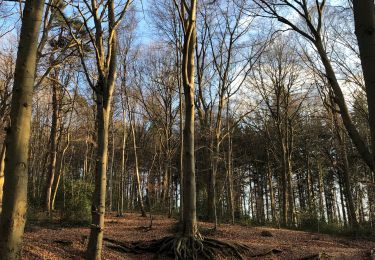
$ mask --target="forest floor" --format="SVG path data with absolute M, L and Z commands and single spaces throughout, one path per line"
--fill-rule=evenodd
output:
M 243 243 L 249 246 L 251 252 L 243 259 L 375 259 L 375 242 L 362 239 L 354 239 L 331 235 L 264 227 L 254 227 L 238 225 L 221 224 L 215 233 L 207 234 L 207 237 L 233 242 Z M 26 230 L 23 251 L 23 259 L 83 259 L 89 232 L 89 227 L 62 227 L 54 224 L 46 227 L 41 224 L 30 224 Z M 150 218 L 142 218 L 139 214 L 127 213 L 122 219 L 113 215 L 107 216 L 105 232 L 105 238 L 127 243 L 137 241 L 149 241 L 173 234 L 173 227 L 176 221 L 160 215 L 153 216 L 153 223 L 151 231 L 147 229 L 150 223 Z M 119 252 L 111 248 L 112 243 L 105 242 L 103 255 L 103 259 L 130 259 L 145 260 L 153 258 L 153 254 L 139 254 Z M 213 224 L 200 222 L 199 226 L 205 230 L 211 228 Z M 170 259 L 164 257 L 158 259 Z

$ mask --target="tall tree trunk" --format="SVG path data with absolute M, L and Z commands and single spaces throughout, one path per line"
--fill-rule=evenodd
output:
M 113 93 L 115 84 L 117 68 L 117 40 L 114 0 L 108 0 L 106 7 L 108 11 L 108 26 L 109 34 L 107 46 L 109 55 L 105 56 L 103 41 L 103 32 L 101 20 L 97 20 L 96 12 L 94 18 L 96 30 L 95 38 L 96 40 L 96 47 L 99 48 L 100 54 L 97 58 L 97 65 L 98 79 L 96 86 L 92 86 L 96 95 L 97 113 L 96 119 L 98 128 L 97 137 L 97 153 L 96 162 L 95 185 L 92 204 L 92 221 L 89 240 L 86 255 L 87 259 L 97 260 L 101 259 L 103 238 L 106 200 L 106 181 L 108 157 L 108 142 L 110 113 Z M 123 12 L 125 12 L 129 2 L 128 1 Z M 105 68 L 103 68 L 102 64 L 105 64 Z M 97 12 L 97 8 L 93 11 Z
M 134 168 L 134 177 L 136 181 L 137 188 L 137 194 L 141 211 L 142 217 L 146 217 L 147 216 L 144 209 L 143 197 L 142 193 L 140 176 L 139 171 L 138 159 L 136 142 L 135 129 L 135 121 L 134 117 L 132 121 L 131 119 L 130 125 L 131 127 L 133 144 L 134 156 L 135 163 Z M 129 114 L 130 112 L 129 104 L 128 102 Z M 133 118 L 132 117 L 129 116 L 129 118 Z
M 320 220 L 324 221 L 325 220 L 324 207 L 324 203 L 323 196 L 324 198 L 323 180 L 323 170 L 320 162 L 318 161 L 317 165 L 318 171 L 318 180 L 319 198 L 319 216 Z
M 97 103 L 97 118 L 96 118 L 98 130 L 97 137 L 97 156 L 96 161 L 95 182 L 95 186 L 91 211 L 92 211 L 92 221 L 90 233 L 90 237 L 88 247 L 88 255 L 87 259 L 101 259 L 102 244 L 104 227 L 106 187 L 106 178 L 108 158 L 108 148 L 109 126 L 110 106 L 103 104 L 103 96 L 97 95 L 98 100 Z
M 183 218 L 184 220 L 183 213 L 183 185 L 184 181 L 183 180 L 184 176 L 183 171 L 183 160 L 184 156 L 183 149 L 183 122 L 183 88 L 182 84 L 179 83 L 180 87 L 179 88 L 179 110 L 180 120 L 179 127 L 180 133 L 179 140 L 180 144 L 179 159 L 179 163 L 180 183 L 180 222 L 183 223 Z M 180 78 L 179 81 L 180 83 Z
M 355 27 L 355 33 L 357 38 L 360 56 L 366 89 L 368 109 L 369 113 L 369 122 L 370 128 L 373 160 L 374 160 L 375 148 L 375 75 L 373 72 L 375 65 L 375 19 L 374 0 L 353 0 L 353 7 Z
M 44 206 L 46 211 L 50 214 L 51 210 L 51 206 L 52 188 L 54 182 L 56 169 L 57 153 L 57 133 L 59 117 L 58 91 L 58 87 L 56 82 L 53 82 L 52 87 L 52 121 L 50 133 L 49 161 L 49 165 L 47 179 L 46 187 L 45 202 Z M 53 76 L 57 81 L 58 71 L 56 70 Z
M 348 210 L 348 217 L 350 228 L 357 228 L 358 226 L 354 203 L 353 196 L 351 189 L 349 162 L 345 145 L 345 138 L 344 140 L 345 133 L 342 133 L 339 123 L 339 119 L 332 110 L 333 115 L 334 125 L 337 137 L 339 152 L 340 158 L 341 156 L 341 161 L 343 166 L 341 170 L 343 175 L 342 178 L 344 187 L 344 191 L 347 202 Z
M 1 150 L 0 155 L 0 213 L 1 215 L 2 207 L 3 193 L 4 177 L 5 159 L 6 147 L 5 143 L 4 143 Z
M 348 210 L 349 223 L 351 227 L 355 229 L 358 228 L 358 223 L 355 208 L 352 191 L 351 187 L 351 183 L 349 173 L 349 164 L 346 149 L 345 144 L 342 144 L 342 150 L 344 167 L 343 171 L 344 187 L 345 192 L 346 196 L 345 196 L 347 200 Z
M 269 194 L 270 198 L 271 210 L 272 222 L 274 222 L 275 224 L 276 218 L 276 206 L 275 202 L 274 189 L 273 185 L 271 168 L 270 163 L 269 151 L 267 149 L 267 176 L 268 184 L 270 195 Z
M 371 227 L 374 227 L 375 223 L 375 175 L 374 173 L 370 171 L 369 176 L 369 182 L 367 186 L 367 190 L 369 203 L 368 202 L 369 208 L 369 220 L 371 224 Z
M 348 225 L 347 220 L 345 205 L 345 201 L 343 187 L 342 181 L 343 183 L 342 176 L 339 176 L 339 190 L 341 203 L 342 215 L 343 222 L 344 226 L 346 226 Z
M 234 194 L 233 188 L 233 184 L 232 155 L 232 141 L 229 124 L 229 118 L 227 122 L 228 138 L 228 145 L 227 164 L 227 175 L 228 187 L 227 191 L 228 195 L 228 203 L 231 221 L 233 225 L 235 221 L 234 214 L 234 205 L 233 192 Z M 227 107 L 227 119 L 229 116 L 229 104 Z
M 211 156 L 212 168 L 210 171 L 209 183 L 208 192 L 208 215 L 210 220 L 214 222 L 214 229 L 218 228 L 217 227 L 217 215 L 216 194 L 216 177 L 218 169 L 220 148 L 218 141 L 218 137 L 216 134 L 215 140 L 211 146 L 212 148 Z
M 184 236 L 190 236 L 194 237 L 198 234 L 196 214 L 196 191 L 195 168 L 194 130 L 195 117 L 194 104 L 194 92 L 195 87 L 194 84 L 195 70 L 194 65 L 195 61 L 194 54 L 196 42 L 196 16 L 197 0 L 191 0 L 191 4 L 187 20 L 184 20 L 184 39 L 183 48 L 182 73 L 184 91 L 185 101 L 185 120 L 183 138 L 183 149 L 184 153 L 183 170 L 184 176 L 183 180 L 184 184 L 183 189 L 183 227 L 182 231 Z M 184 11 L 185 7 L 181 7 Z
M 284 227 L 288 225 L 288 205 L 289 197 L 292 195 L 288 193 L 288 177 L 287 164 L 285 144 L 282 144 L 282 165 L 281 174 L 282 188 L 282 218 L 281 223 Z
M 3 193 L 3 208 L 0 219 L 0 259 L 17 259 L 21 257 L 20 252 L 25 222 L 25 218 L 27 203 L 28 158 L 30 133 L 30 127 L 32 108 L 32 98 L 36 67 L 38 39 L 40 27 L 42 20 L 44 5 L 44 0 L 27 0 L 24 7 L 19 45 L 15 70 L 14 84 L 12 94 L 10 118 L 10 126 L 7 130 L 6 143 L 5 168 L 5 177 Z
M 65 156 L 66 152 L 69 147 L 70 143 L 70 138 L 69 129 L 67 129 L 68 133 L 67 134 L 67 141 L 65 146 L 62 151 L 61 156 L 59 160 L 59 164 L 56 172 L 57 178 L 55 186 L 53 193 L 51 204 L 51 210 L 54 210 L 55 202 L 58 189 L 60 184 L 61 176 L 64 175 L 65 170 L 65 166 L 64 164 L 65 160 Z
M 119 201 L 118 214 L 119 216 L 123 216 L 124 206 L 124 179 L 125 173 L 126 153 L 126 126 L 125 109 L 123 105 L 123 112 L 122 110 L 123 116 L 123 127 L 122 138 L 121 157 L 121 167 L 120 171 L 119 190 Z
M 111 129 L 112 144 L 111 145 L 111 157 L 110 166 L 108 172 L 109 177 L 108 184 L 108 211 L 111 212 L 112 212 L 113 204 L 113 200 L 114 180 L 113 175 L 114 177 L 114 165 L 115 147 L 115 143 L 114 124 L 114 120 L 112 120 Z

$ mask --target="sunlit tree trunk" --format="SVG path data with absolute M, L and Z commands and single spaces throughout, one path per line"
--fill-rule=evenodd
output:
M 139 169 L 138 158 L 136 142 L 135 129 L 135 118 L 132 119 L 133 115 L 128 117 L 131 118 L 130 122 L 130 125 L 132 133 L 132 137 L 134 154 L 135 165 L 134 166 L 134 179 L 135 177 L 137 188 L 136 186 L 139 204 L 142 216 L 142 217 L 146 217 L 146 214 L 144 208 L 143 197 L 142 193 L 140 176 Z M 128 101 L 128 105 L 129 115 L 130 115 L 130 108 L 129 103 Z
M 54 210 L 54 207 L 56 199 L 57 192 L 60 184 L 61 177 L 65 172 L 65 164 L 64 166 L 65 159 L 65 155 L 67 150 L 68 150 L 70 143 L 70 136 L 69 129 L 67 129 L 68 133 L 67 134 L 67 140 L 65 146 L 62 151 L 59 161 L 59 164 L 56 173 L 57 178 L 56 181 L 55 187 L 53 193 L 51 204 L 51 210 Z
M 123 216 L 124 206 L 124 187 L 125 173 L 126 153 L 126 135 L 127 137 L 126 127 L 125 108 L 123 103 L 122 104 L 122 108 L 123 120 L 122 125 L 123 123 L 122 136 L 121 157 L 121 165 L 119 183 L 118 187 L 119 191 L 119 201 L 118 214 L 119 216 Z
M 38 39 L 40 27 L 42 20 L 44 5 L 44 1 L 40 0 L 27 0 L 24 8 L 18 53 L 17 58 L 12 96 L 10 118 L 10 126 L 7 130 L 6 142 L 5 169 L 5 177 L 3 193 L 3 208 L 0 219 L 0 259 L 17 259 L 21 257 L 20 252 L 25 222 L 25 218 L 27 203 L 28 158 L 30 133 L 30 127 L 32 108 L 32 98 L 36 67 Z
M 320 162 L 318 161 L 317 165 L 318 171 L 318 180 L 319 200 L 319 216 L 320 220 L 325 220 L 324 203 L 324 199 L 323 180 L 323 170 Z
M 226 116 L 227 118 L 228 145 L 227 158 L 227 175 L 228 187 L 227 191 L 228 195 L 228 205 L 231 221 L 233 223 L 235 222 L 234 213 L 234 203 L 233 192 L 234 194 L 233 185 L 233 179 L 232 158 L 232 141 L 230 125 L 229 112 L 229 101 L 228 99 L 227 106 Z
M 97 147 L 95 177 L 95 186 L 91 210 L 92 212 L 92 220 L 86 258 L 89 259 L 101 259 L 104 229 L 106 198 L 106 181 L 108 157 L 108 146 L 110 114 L 112 98 L 116 76 L 117 42 L 117 36 L 114 28 L 115 18 L 113 1 L 108 1 L 108 22 L 112 33 L 112 37 L 108 47 L 110 48 L 110 60 L 107 61 L 108 65 L 107 70 L 103 71 L 103 68 L 98 68 L 99 77 L 95 87 L 94 87 L 96 98 L 96 105 L 97 112 L 96 116 L 97 128 Z M 96 21 L 97 35 L 96 34 L 97 46 L 102 46 L 102 30 L 100 21 Z M 98 63 L 104 63 L 102 59 Z
M 271 206 L 271 210 L 272 222 L 274 222 L 275 224 L 276 218 L 276 206 L 275 201 L 274 188 L 272 178 L 272 174 L 271 170 L 270 161 L 269 151 L 267 149 L 267 181 L 269 189 L 270 202 Z
M 47 179 L 46 187 L 45 202 L 44 206 L 46 211 L 49 213 L 51 212 L 51 207 L 52 187 L 54 182 L 56 169 L 57 153 L 57 140 L 59 119 L 58 88 L 57 83 L 53 81 L 52 86 L 52 120 L 50 133 L 49 162 L 48 172 Z M 58 73 L 56 69 L 54 76 L 53 74 L 54 78 L 56 81 Z
M 112 211 L 113 203 L 113 199 L 114 181 L 114 177 L 113 179 L 114 173 L 114 164 L 115 148 L 115 144 L 114 123 L 112 119 L 111 130 L 112 141 L 111 148 L 111 159 L 110 166 L 108 170 L 109 179 L 108 182 L 108 211 L 110 212 Z
M 4 177 L 5 159 L 6 147 L 5 143 L 4 143 L 1 150 L 0 155 L 0 213 L 1 215 L 2 205 L 3 193 Z
M 88 259 L 101 259 L 102 244 L 104 227 L 104 220 L 106 196 L 106 178 L 108 158 L 108 148 L 109 126 L 110 107 L 108 97 L 105 97 L 97 93 L 97 113 L 96 118 L 98 126 L 97 133 L 97 152 L 95 176 L 95 187 L 92 208 L 92 220 L 90 236 L 88 247 Z M 103 81 L 99 79 L 98 88 L 105 88 Z

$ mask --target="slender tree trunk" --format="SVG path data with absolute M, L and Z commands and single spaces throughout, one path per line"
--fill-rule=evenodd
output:
M 281 178 L 282 184 L 282 220 L 281 222 L 283 226 L 287 226 L 288 224 L 288 205 L 289 197 L 292 195 L 288 193 L 288 179 L 287 162 L 285 149 L 285 145 L 282 144 L 282 170 L 281 174 L 282 174 Z
M 349 163 L 348 161 L 346 149 L 344 144 L 342 145 L 343 152 L 344 168 L 343 173 L 345 192 L 347 200 L 348 210 L 349 223 L 352 229 L 353 228 L 358 228 L 358 223 L 355 208 L 352 191 L 351 187 L 351 183 L 349 173 Z
M 99 47 L 100 54 L 97 59 L 98 80 L 95 87 L 93 87 L 96 96 L 97 112 L 97 118 L 96 116 L 98 130 L 97 135 L 97 151 L 96 162 L 95 185 L 92 204 L 92 221 L 89 240 L 86 255 L 87 259 L 92 260 L 97 260 L 101 259 L 104 228 L 106 197 L 106 181 L 108 157 L 108 145 L 110 113 L 114 88 L 115 84 L 117 68 L 117 37 L 115 25 L 115 13 L 114 0 L 108 0 L 106 7 L 108 11 L 108 27 L 111 37 L 108 38 L 109 42 L 107 47 L 110 55 L 104 56 L 103 35 L 103 31 L 101 21 L 94 19 L 96 30 L 95 40 L 96 38 L 96 47 Z M 105 68 L 103 68 L 102 64 L 105 64 Z
M 121 163 L 119 187 L 119 213 L 118 211 L 119 216 L 123 216 L 124 204 L 124 180 L 125 172 L 126 152 L 126 134 L 127 136 L 126 129 L 126 122 L 125 113 L 125 109 L 123 106 L 123 112 L 122 110 L 123 116 L 123 131 L 121 153 Z
M 133 145 L 134 155 L 135 164 L 134 167 L 134 178 L 136 179 L 137 191 L 138 198 L 141 211 L 142 217 L 146 217 L 147 216 L 144 209 L 143 197 L 142 193 L 140 176 L 139 171 L 138 159 L 136 143 L 135 128 L 135 119 L 132 119 L 130 123 L 132 134 Z M 130 110 L 129 108 L 129 112 L 130 114 Z
M 323 196 L 324 198 L 323 187 L 323 172 L 322 167 L 319 161 L 317 166 L 318 168 L 318 180 L 319 198 L 319 218 L 324 221 L 325 220 L 324 207 L 324 203 Z
M 184 182 L 183 180 L 184 176 L 183 169 L 183 160 L 184 156 L 183 147 L 184 147 L 183 142 L 183 96 L 183 88 L 182 84 L 180 84 L 179 93 L 179 106 L 180 124 L 179 122 L 180 134 L 179 138 L 180 146 L 179 168 L 180 178 L 180 222 L 183 223 L 184 216 L 183 215 L 183 186 Z
M 51 207 L 52 187 L 54 182 L 56 169 L 57 153 L 57 133 L 59 117 L 58 91 L 58 87 L 56 82 L 53 82 L 52 87 L 52 121 L 50 133 L 50 138 L 49 165 L 47 178 L 45 200 L 45 204 L 44 206 L 49 215 L 51 212 Z M 57 79 L 58 72 L 56 70 L 53 78 Z
M 342 132 L 339 125 L 339 120 L 336 115 L 332 110 L 334 123 L 338 142 L 339 150 L 339 154 L 341 158 L 342 164 L 343 165 L 342 169 L 343 179 L 342 177 L 344 187 L 344 191 L 346 199 L 347 199 L 348 213 L 348 217 L 350 228 L 358 228 L 358 224 L 353 197 L 353 195 L 351 189 L 350 175 L 349 163 L 346 149 L 345 145 L 345 141 L 344 137 L 345 133 L 342 133 Z
M 235 221 L 234 214 L 234 205 L 233 192 L 234 194 L 233 188 L 233 184 L 232 155 L 232 141 L 230 132 L 229 127 L 229 119 L 227 123 L 228 125 L 228 141 L 227 170 L 228 190 L 227 189 L 228 195 L 228 200 L 230 215 L 231 221 L 233 225 Z M 227 111 L 227 118 L 229 113 Z
M 217 215 L 216 194 L 216 175 L 217 175 L 219 159 L 218 159 L 220 151 L 220 147 L 218 141 L 218 137 L 219 136 L 215 135 L 216 137 L 213 145 L 212 146 L 212 150 L 213 150 L 211 154 L 212 168 L 210 172 L 209 192 L 208 193 L 208 203 L 209 219 L 214 222 L 214 229 L 218 228 L 217 227 Z
M 108 148 L 109 126 L 110 106 L 106 105 L 103 105 L 103 97 L 98 95 L 97 108 L 97 122 L 98 126 L 97 141 L 97 154 L 96 163 L 95 186 L 92 207 L 92 221 L 90 233 L 90 237 L 88 247 L 88 255 L 87 259 L 101 259 L 102 244 L 104 227 L 104 223 L 106 199 L 106 178 L 108 158 Z
M 294 195 L 292 185 L 292 177 L 291 160 L 289 155 L 288 154 L 286 163 L 287 167 L 287 172 L 286 170 L 287 177 L 288 201 L 288 221 L 287 225 L 290 226 L 294 225 Z
M 5 159 L 6 147 L 5 143 L 4 143 L 1 150 L 0 155 L 0 213 L 1 215 L 2 207 L 3 193 L 4 177 Z
M 24 228 L 27 203 L 28 158 L 30 133 L 30 127 L 32 108 L 32 98 L 36 67 L 38 39 L 40 27 L 42 20 L 44 5 L 44 1 L 40 0 L 27 0 L 24 8 L 18 53 L 17 58 L 12 96 L 10 118 L 10 126 L 7 130 L 6 143 L 5 168 L 5 176 L 3 192 L 3 208 L 0 219 L 0 259 L 18 259 L 21 257 L 20 252 Z
M 208 196 L 208 205 L 209 219 L 214 222 L 214 228 L 217 229 L 217 207 L 216 203 L 217 198 L 216 193 L 216 178 L 218 172 L 220 153 L 220 139 L 221 135 L 222 117 L 222 112 L 224 104 L 224 93 L 221 93 L 220 101 L 219 102 L 215 128 L 215 131 L 211 146 L 212 148 L 211 156 L 212 168 L 210 172 Z M 226 83 L 221 83 L 224 84 Z
M 343 179 L 342 181 L 342 176 L 339 176 L 339 188 L 341 204 L 342 213 L 343 225 L 346 226 L 348 225 L 347 220 L 345 205 L 345 201 L 343 189 L 343 183 L 342 185 Z
M 272 174 L 271 170 L 269 154 L 268 149 L 267 151 L 267 176 L 269 189 L 270 195 L 271 210 L 272 222 L 275 222 L 276 220 L 276 207 L 275 200 L 273 183 L 272 178 Z
M 67 138 L 67 142 L 61 154 L 60 162 L 56 172 L 57 178 L 55 187 L 52 198 L 51 205 L 51 210 L 54 210 L 55 201 L 61 178 L 61 177 L 64 173 L 65 169 L 64 163 L 65 159 L 65 155 L 68 148 L 69 148 L 70 142 L 70 136 L 69 131 L 68 129 Z
M 115 148 L 115 144 L 114 123 L 112 119 L 111 135 L 112 137 L 111 153 L 111 157 L 110 166 L 108 172 L 109 177 L 108 184 L 108 197 L 109 195 L 108 202 L 108 211 L 111 212 L 112 212 L 113 205 L 113 201 L 114 177 L 113 179 L 114 171 L 114 164 Z
M 374 173 L 370 171 L 369 176 L 369 182 L 367 186 L 367 190 L 369 203 L 368 202 L 369 208 L 369 220 L 371 224 L 372 229 L 373 228 L 375 224 L 375 175 Z
M 140 205 L 142 217 L 147 217 L 144 205 L 143 204 L 143 198 L 141 184 L 141 179 L 139 174 L 138 155 L 137 150 L 137 146 L 135 132 L 135 118 L 129 114 L 132 113 L 135 114 L 130 109 L 129 101 L 128 103 L 127 101 L 128 107 L 130 122 L 130 129 L 132 132 L 133 147 L 134 153 L 134 177 L 136 182 L 137 188 L 137 194 L 139 202 L 139 207 Z

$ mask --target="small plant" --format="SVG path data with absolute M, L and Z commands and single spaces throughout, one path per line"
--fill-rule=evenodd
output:
M 61 222 L 66 223 L 70 225 L 79 225 L 86 224 L 90 223 L 91 219 L 91 201 L 93 189 L 93 186 L 86 183 L 80 180 L 78 180 L 68 182 L 65 188 L 65 200 L 61 208 Z

